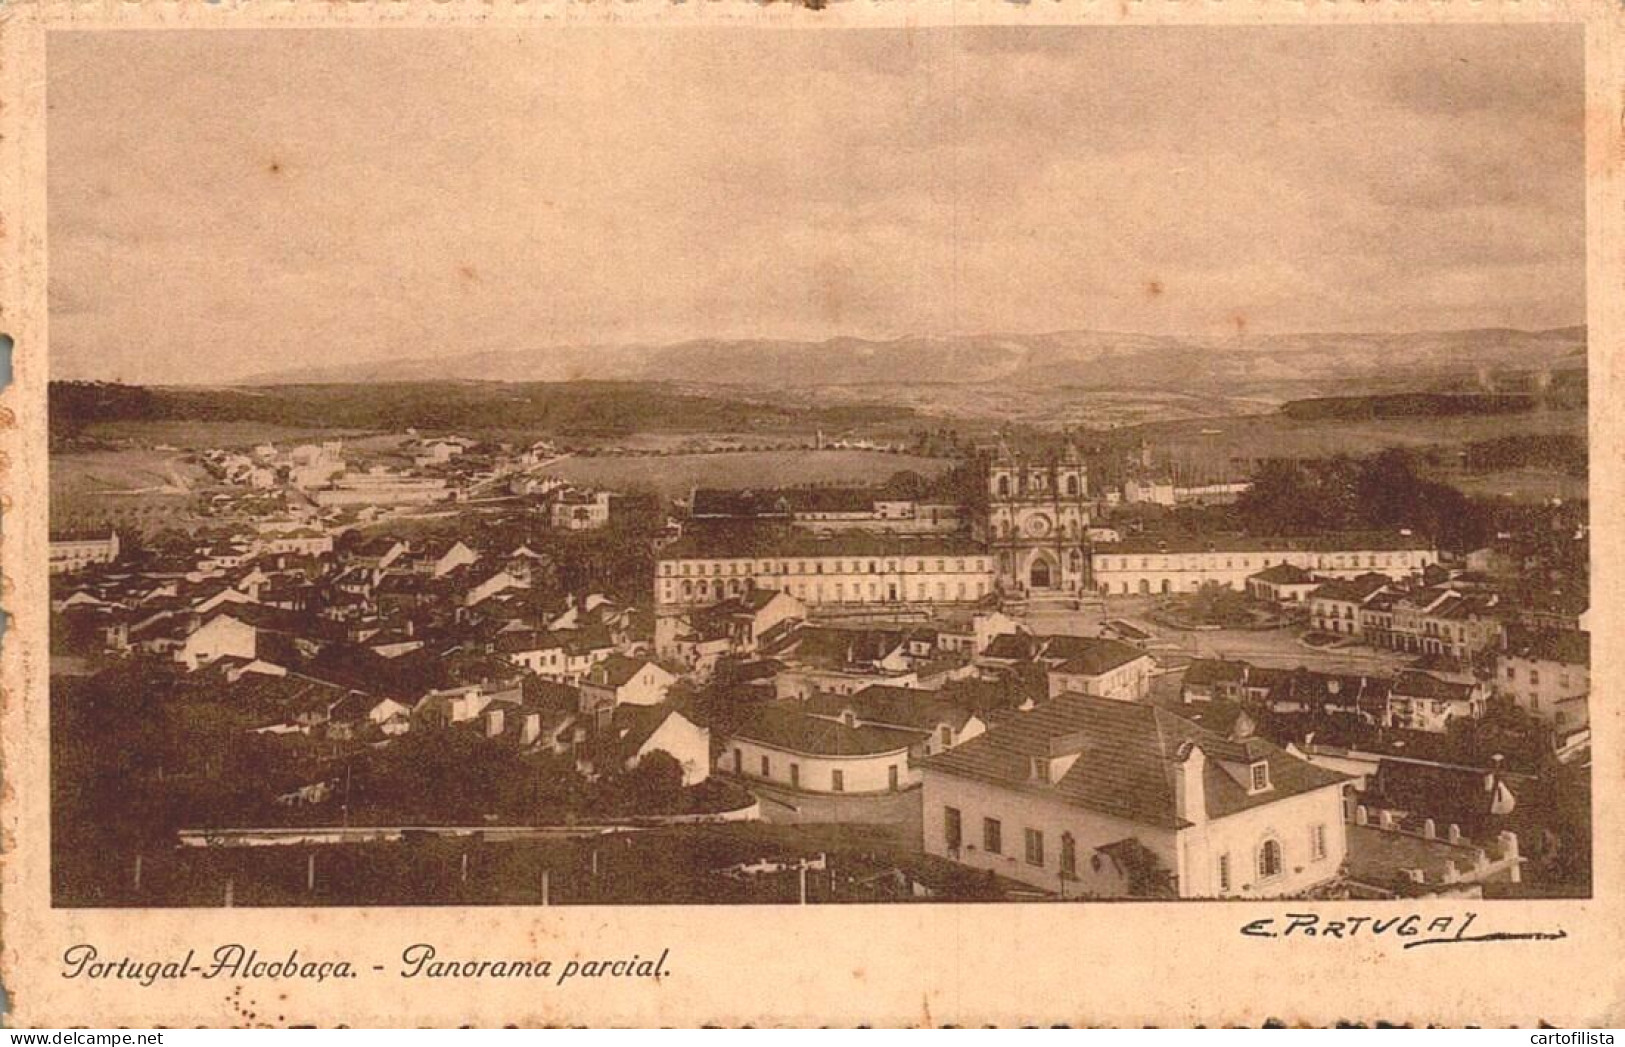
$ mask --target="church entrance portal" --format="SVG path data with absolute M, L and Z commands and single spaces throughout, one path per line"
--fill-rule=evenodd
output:
M 1034 561 L 1031 567 L 1030 577 L 1031 587 L 1035 589 L 1048 589 L 1054 585 L 1051 565 L 1042 557 Z

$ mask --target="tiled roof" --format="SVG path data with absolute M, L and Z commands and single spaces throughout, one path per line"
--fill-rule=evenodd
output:
M 935 692 L 884 685 L 871 685 L 854 695 L 818 694 L 806 702 L 806 710 L 816 715 L 839 718 L 844 711 L 851 710 L 859 721 L 913 728 L 930 732 L 943 722 L 952 725 L 956 730 L 962 728 L 974 713 L 961 703 L 943 699 Z
M 1380 574 L 1365 574 L 1351 580 L 1333 580 L 1325 583 L 1310 593 L 1310 599 L 1326 599 L 1360 603 L 1372 597 L 1385 586 L 1392 584 L 1392 580 Z
M 1308 584 L 1314 581 L 1314 576 L 1302 568 L 1292 564 L 1282 563 L 1270 567 L 1251 575 L 1249 579 L 1255 579 L 1268 584 L 1297 585 Z
M 826 668 L 840 668 L 871 663 L 886 658 L 904 643 L 906 636 L 899 630 L 869 629 L 849 629 L 820 626 L 801 626 L 766 652 L 798 663 Z
M 1061 674 L 1099 676 L 1142 658 L 1149 657 L 1143 650 L 1116 640 L 1096 638 L 1064 638 L 1075 642 L 1059 646 L 1054 642 L 1063 638 L 1058 637 L 1045 647 L 1045 658 L 1064 655 L 1066 660 L 1054 670 Z
M 553 649 L 563 649 L 564 645 L 563 639 L 560 635 L 528 630 L 501 632 L 495 639 L 494 648 L 497 653 L 511 654 Z
M 1197 659 L 1187 667 L 1183 681 L 1185 687 L 1197 686 L 1206 687 L 1221 683 L 1240 683 L 1247 674 L 1248 664 L 1244 662 L 1215 659 Z
M 1555 630 L 1535 631 L 1518 629 L 1509 631 L 1506 656 L 1529 660 L 1550 661 L 1568 665 L 1590 666 L 1590 638 L 1588 632 L 1576 630 Z
M 811 558 L 849 556 L 986 556 L 985 550 L 968 539 L 934 535 L 916 536 L 853 530 L 825 537 L 795 527 L 781 526 L 715 524 L 692 528 L 675 542 L 660 551 L 659 558 L 664 561 L 687 559 L 733 559 L 796 556 Z
M 1206 538 L 1179 536 L 1158 537 L 1154 536 L 1134 537 L 1096 551 L 1107 555 L 1201 552 L 1279 552 L 1296 551 L 1359 552 L 1393 550 L 1416 551 L 1433 551 L 1434 545 L 1421 537 L 1402 535 L 1397 532 L 1352 532 L 1307 536 L 1258 537 L 1244 536 L 1217 536 Z
M 646 660 L 633 658 L 617 653 L 609 656 L 591 670 L 589 680 L 594 684 L 616 688 L 623 686 L 648 664 Z
M 1065 694 L 1008 719 L 981 736 L 925 761 L 928 769 L 1015 789 L 1045 794 L 1070 805 L 1148 825 L 1174 829 L 1184 824 L 1176 812 L 1174 782 L 1182 744 L 1193 741 L 1209 757 L 1204 782 L 1208 817 L 1218 818 L 1295 794 L 1336 784 L 1346 777 L 1291 756 L 1260 738 L 1231 740 L 1153 705 Z M 1273 789 L 1253 796 L 1218 764 L 1222 760 L 1246 763 L 1262 759 L 1269 764 Z M 1078 753 L 1070 769 L 1057 782 L 1045 783 L 1031 779 L 1032 758 Z
M 1392 685 L 1391 694 L 1397 697 L 1404 697 L 1451 701 L 1468 701 L 1472 695 L 1475 688 L 1470 684 L 1447 681 L 1425 672 L 1407 671 L 1401 673 Z
M 797 704 L 770 703 L 754 707 L 734 733 L 735 737 L 809 756 L 870 756 L 903 751 L 919 739 L 919 732 L 870 727 L 849 727 L 839 722 L 807 715 Z
M 990 659 L 1024 661 L 1036 656 L 1040 645 L 1037 639 L 1026 633 L 1006 633 L 995 637 L 983 651 L 982 657 Z

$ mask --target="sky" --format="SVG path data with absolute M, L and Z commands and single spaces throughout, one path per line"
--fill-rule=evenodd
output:
M 49 287 L 53 377 L 156 383 L 228 382 L 270 370 L 443 354 L 715 338 L 947 335 L 1084 329 L 1179 334 L 1564 326 L 1584 322 L 1583 42 L 1579 26 L 1473 26 L 835 30 L 628 27 L 515 30 L 415 30 L 55 32 L 48 41 Z

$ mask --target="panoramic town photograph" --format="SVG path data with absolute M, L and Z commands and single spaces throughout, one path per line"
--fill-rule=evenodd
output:
M 644 905 L 1590 898 L 1592 889 L 1583 29 L 1578 25 L 871 29 L 797 33 L 722 27 L 53 33 L 48 68 L 51 877 L 62 908 Z

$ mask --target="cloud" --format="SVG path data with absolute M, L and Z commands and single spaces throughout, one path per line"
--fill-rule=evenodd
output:
M 1091 328 L 1201 332 L 1241 311 L 1257 330 L 1569 324 L 1583 317 L 1582 47 L 1577 27 L 954 29 L 804 33 L 739 29 L 642 30 L 53 33 L 48 67 L 53 363 L 59 374 L 118 374 L 147 381 L 218 380 L 331 359 L 698 337 L 887 335 Z

